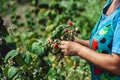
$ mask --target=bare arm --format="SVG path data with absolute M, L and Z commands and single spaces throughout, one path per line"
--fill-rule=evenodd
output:
M 74 42 L 62 41 L 61 44 L 60 48 L 62 49 L 62 53 L 63 51 L 65 55 L 71 56 L 75 56 L 76 55 L 81 57 L 94 64 L 102 68 L 107 70 L 108 71 L 113 73 L 116 74 L 120 75 L 120 55 L 114 53 L 110 54 L 100 53 L 96 52 L 93 50 L 92 50 L 89 48 L 80 44 Z
M 83 45 L 83 46 L 90 47 L 90 45 L 89 40 L 80 40 L 82 39 L 75 38 L 75 42 L 76 42 Z
M 116 74 L 120 75 L 120 55 L 114 53 L 110 54 L 100 53 L 94 51 L 86 47 L 82 46 L 80 46 L 80 48 L 78 52 L 78 56 L 79 56 L 87 60 L 96 65 L 109 71 L 115 74 Z

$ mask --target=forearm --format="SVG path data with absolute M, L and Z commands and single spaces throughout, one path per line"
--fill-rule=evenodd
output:
M 120 71 L 119 66 L 120 68 L 120 62 L 118 62 L 115 60 L 114 60 L 116 56 L 118 59 L 120 58 L 115 55 L 117 54 L 113 55 L 115 54 L 109 54 L 99 53 L 92 50 L 91 49 L 84 46 L 79 45 L 81 46 L 79 51 L 78 54 L 79 56 L 83 58 L 96 65 L 109 71 L 113 73 L 119 74 L 120 76 Z
M 77 39 L 74 41 L 83 45 L 83 46 L 90 47 L 90 45 L 89 40 L 83 40 Z

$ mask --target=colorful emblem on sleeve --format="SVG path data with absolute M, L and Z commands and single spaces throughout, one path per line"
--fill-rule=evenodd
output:
M 92 39 L 92 46 L 93 50 L 96 50 L 98 46 L 98 43 L 96 39 L 94 39 L 96 38 Z

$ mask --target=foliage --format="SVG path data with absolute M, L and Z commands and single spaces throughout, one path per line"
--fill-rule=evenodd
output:
M 62 57 L 60 57 L 64 55 L 60 52 L 60 49 L 56 46 L 58 45 L 60 40 L 62 39 L 67 40 L 74 40 L 74 38 L 71 34 L 71 32 L 76 32 L 75 27 L 76 27 L 82 32 L 77 36 L 81 39 L 88 39 L 90 34 L 90 32 L 96 21 L 97 20 L 100 9 L 103 3 L 103 1 L 99 0 L 85 0 L 81 1 L 77 0 L 60 0 L 54 1 L 56 0 L 51 0 L 46 2 L 45 0 L 21 0 L 21 3 L 17 0 L 13 1 L 10 1 L 0 0 L 3 1 L 3 5 L 0 5 L 1 9 L 0 11 L 4 11 L 3 12 L 4 15 L 8 14 L 8 13 L 4 14 L 5 10 L 4 5 L 6 5 L 6 3 L 19 4 L 17 5 L 13 5 L 15 6 L 14 10 L 11 10 L 9 14 L 10 14 L 11 18 L 12 26 L 8 27 L 8 32 L 6 28 L 7 27 L 3 27 L 3 23 L 1 18 L 0 24 L 2 23 L 2 25 L 0 25 L 0 52 L 1 52 L 0 59 L 0 79 L 15 80 L 68 80 L 90 80 L 90 78 L 89 63 L 82 59 L 78 57 L 74 56 L 75 57 L 70 57 L 66 56 Z M 74 25 L 72 27 L 68 27 L 66 24 L 69 20 L 73 21 Z M 13 41 L 9 44 L 8 41 Z M 100 5 L 99 6 L 96 4 L 100 3 Z M 72 28 L 75 31 L 71 31 Z M 5 50 L 9 50 L 6 53 Z M 3 55 L 4 53 L 5 51 L 5 55 Z M 9 32 L 9 37 L 8 35 Z M 68 35 L 70 36 L 65 36 Z M 60 54 L 62 55 L 57 55 Z

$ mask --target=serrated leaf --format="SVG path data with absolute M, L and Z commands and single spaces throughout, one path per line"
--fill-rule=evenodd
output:
M 35 42 L 32 44 L 32 48 L 31 48 L 34 53 L 38 47 L 39 49 L 39 43 L 37 42 Z
M 5 57 L 5 60 L 3 61 L 7 62 L 8 59 L 12 59 L 18 55 L 20 53 L 16 50 L 11 50 L 10 53 L 9 51 Z
M 25 58 L 25 62 L 26 64 L 30 64 L 30 63 L 32 59 L 31 54 L 28 52 L 27 51 Z
M 12 66 L 12 68 L 11 66 L 8 70 L 8 78 L 10 78 L 14 77 L 14 75 L 18 72 L 18 68 Z
M 40 47 L 38 50 L 38 56 L 43 57 L 44 55 L 44 47 Z
M 48 64 L 50 67 L 51 63 L 51 62 L 47 56 L 45 59 L 45 60 Z

